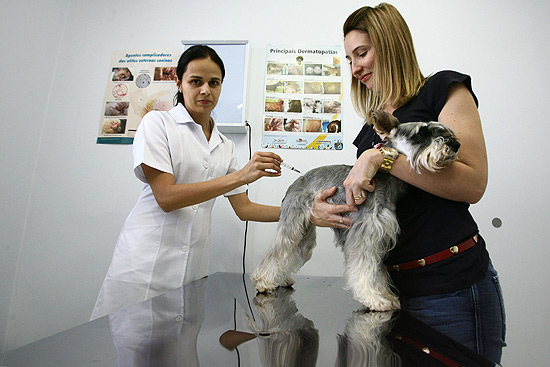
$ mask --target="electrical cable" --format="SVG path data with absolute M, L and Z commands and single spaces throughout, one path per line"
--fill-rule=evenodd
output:
M 246 254 L 247 242 L 248 228 L 249 222 L 247 221 L 245 222 L 244 243 L 243 249 L 242 264 L 242 270 L 243 278 L 244 280 L 244 275 L 246 272 L 246 266 L 245 262 Z M 252 154 L 251 149 L 252 151 L 251 144 L 251 128 L 250 124 L 246 121 L 245 120 L 245 125 L 248 130 L 248 147 L 249 155 L 248 160 L 250 161 Z M 247 187 L 246 193 L 248 196 L 248 189 Z
M 243 247 L 242 266 L 242 278 L 245 294 L 250 312 L 253 320 L 256 321 L 253 310 L 251 306 L 250 300 L 247 289 L 245 277 L 246 271 L 246 263 L 245 265 L 246 253 L 247 244 L 248 228 L 249 222 L 247 221 L 245 222 L 244 243 Z M 248 138 L 249 162 L 252 156 L 251 137 L 251 127 L 249 123 L 245 120 L 245 124 L 248 130 Z M 248 196 L 248 188 L 246 192 Z
M 236 332 L 237 328 L 237 319 L 236 321 L 237 314 L 237 301 L 235 297 L 234 299 L 234 309 L 233 313 L 234 323 L 234 329 Z M 235 347 L 235 349 L 237 357 L 237 366 L 239 367 L 241 366 L 240 353 L 238 347 Z
M 247 243 L 248 229 L 249 221 L 245 221 L 244 242 L 243 246 L 242 265 L 242 280 L 245 293 L 247 301 L 253 320 L 255 321 L 254 313 L 251 305 L 248 293 L 245 279 L 246 269 L 246 263 L 245 265 Z M 249 157 L 249 162 L 252 156 L 251 147 L 251 127 L 246 120 L 245 125 L 248 130 L 248 145 Z M 234 306 L 233 313 L 234 329 L 232 330 L 237 330 L 237 300 L 238 299 L 234 298 Z M 240 367 L 241 363 L 240 353 L 238 347 L 235 348 L 237 359 L 237 366 Z M 248 196 L 248 187 L 246 193 Z

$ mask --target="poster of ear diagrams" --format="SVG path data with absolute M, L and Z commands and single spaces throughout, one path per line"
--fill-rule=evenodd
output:
M 339 150 L 343 149 L 342 138 L 342 97 L 341 46 L 316 47 L 279 45 L 268 45 L 266 58 L 264 98 L 265 102 L 262 141 L 262 147 L 269 149 L 296 149 Z
M 101 113 L 97 144 L 131 144 L 136 131 L 143 116 L 148 112 L 154 110 L 169 110 L 173 105 L 173 98 L 177 91 L 175 67 L 181 51 L 176 49 L 170 50 L 113 51 Z

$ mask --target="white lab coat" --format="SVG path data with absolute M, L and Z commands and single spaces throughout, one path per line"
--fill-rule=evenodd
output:
M 208 275 L 211 212 L 215 199 L 199 204 L 165 213 L 158 205 L 141 168 L 142 163 L 159 170 L 173 174 L 177 183 L 203 182 L 234 172 L 238 169 L 234 143 L 221 134 L 215 125 L 209 142 L 207 141 L 200 125 L 195 123 L 183 105 L 179 104 L 168 112 L 154 111 L 147 114 L 143 119 L 134 138 L 134 171 L 137 177 L 145 183 L 141 196 L 127 219 L 119 236 L 111 263 L 101 289 L 91 318 L 94 319 L 151 298 L 168 290 L 179 288 L 185 284 Z M 245 192 L 246 187 L 242 186 L 224 195 L 228 196 Z

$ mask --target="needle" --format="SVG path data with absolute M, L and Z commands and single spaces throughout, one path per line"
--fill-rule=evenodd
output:
M 299 170 L 294 167 L 283 162 L 276 161 L 280 164 L 280 165 L 284 167 L 294 171 L 298 173 L 302 173 Z

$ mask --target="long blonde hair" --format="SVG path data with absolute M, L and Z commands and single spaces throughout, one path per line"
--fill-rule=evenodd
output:
M 409 102 L 411 98 L 417 95 L 425 80 L 420 70 L 415 52 L 411 33 L 404 19 L 395 7 L 386 3 L 382 3 L 374 7 L 365 6 L 354 11 L 346 20 L 343 27 L 344 38 L 351 30 L 365 31 L 369 36 L 375 50 L 375 58 L 373 66 L 373 87 L 371 91 L 356 78 L 352 77 L 351 88 L 351 99 L 356 112 L 368 122 L 372 123 L 372 110 L 383 109 L 387 104 L 397 108 Z

